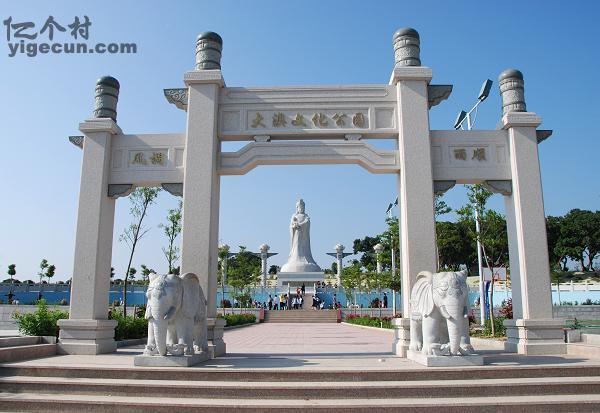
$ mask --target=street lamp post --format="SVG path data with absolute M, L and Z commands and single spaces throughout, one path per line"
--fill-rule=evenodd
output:
M 467 130 L 470 130 L 474 127 L 477 115 L 479 105 L 488 97 L 493 82 L 488 79 L 482 84 L 482 86 L 478 96 L 477 101 L 473 107 L 468 112 L 460 111 L 454 125 L 455 130 L 462 129 L 465 119 L 467 122 Z M 482 249 L 480 241 L 480 219 L 478 210 L 475 207 L 475 217 L 477 240 L 478 269 L 480 301 L 480 314 L 481 326 L 485 325 L 485 321 L 486 317 L 484 305 L 485 300 L 484 297 L 485 293 L 484 286 L 482 256 Z M 489 304 L 493 306 L 493 302 Z

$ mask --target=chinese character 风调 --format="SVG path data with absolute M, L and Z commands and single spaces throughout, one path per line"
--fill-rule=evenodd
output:
M 138 152 L 136 153 L 135 154 L 132 163 L 134 164 L 138 164 L 145 165 L 146 163 L 145 157 L 143 152 Z
M 164 154 L 161 152 L 154 152 L 151 157 L 150 159 L 152 164 L 154 164 L 163 165 L 164 161 Z

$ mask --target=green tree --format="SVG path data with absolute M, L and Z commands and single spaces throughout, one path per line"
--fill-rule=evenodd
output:
M 275 265 L 271 265 L 269 268 L 268 273 L 271 275 L 275 275 L 279 272 L 280 268 L 279 266 Z
M 439 221 L 436 224 L 436 229 L 439 269 L 449 271 L 458 271 L 462 265 L 469 267 L 473 263 L 476 258 L 475 253 L 475 248 L 470 239 L 468 238 L 465 225 L 459 222 Z
M 567 264 L 568 262 L 568 250 L 562 242 L 561 235 L 561 230 L 563 226 L 563 217 L 547 216 L 546 221 L 547 239 L 549 260 L 551 268 L 557 267 L 564 271 L 568 270 Z
M 14 264 L 10 264 L 8 267 L 7 273 L 10 277 L 11 283 L 11 285 L 14 281 L 13 277 L 16 275 L 16 265 Z
M 573 209 L 560 220 L 560 236 L 556 243 L 557 252 L 562 252 L 569 258 L 579 263 L 582 271 L 594 271 L 594 261 L 600 252 L 600 211 L 595 212 L 577 209 Z
M 124 281 L 123 294 L 123 302 L 124 304 L 123 315 L 126 316 L 127 299 L 127 285 L 131 267 L 136 248 L 141 239 L 147 234 L 150 229 L 143 226 L 143 222 L 147 215 L 149 207 L 156 202 L 157 197 L 161 190 L 160 188 L 144 188 L 136 188 L 129 196 L 131 206 L 130 211 L 133 221 L 128 227 L 126 227 L 120 237 L 120 241 L 125 242 L 130 249 L 130 254 Z
M 167 224 L 160 224 L 159 227 L 163 229 L 165 235 L 168 241 L 167 247 L 163 247 L 162 249 L 168 264 L 168 274 L 173 272 L 175 262 L 180 259 L 180 248 L 175 243 L 176 239 L 182 230 L 182 201 L 179 201 L 178 205 L 176 208 L 168 210 L 167 220 Z
M 467 228 L 467 235 L 476 243 L 478 240 L 482 249 L 482 256 L 486 267 L 491 270 L 495 267 L 507 266 L 508 262 L 508 244 L 505 218 L 500 214 L 495 211 L 487 209 L 487 201 L 494 194 L 480 184 L 467 186 L 467 191 L 468 203 L 462 208 L 457 211 L 459 218 L 459 222 Z M 493 305 L 490 305 L 489 319 L 491 320 L 492 335 L 495 335 Z M 490 303 L 493 303 L 494 281 L 494 277 L 492 277 L 490 293 Z M 481 231 L 476 231 L 477 220 Z
M 42 259 L 42 261 L 40 263 L 40 271 L 38 271 L 39 280 L 40 286 L 42 283 L 42 281 L 45 275 L 46 271 L 49 266 L 47 259 Z
M 152 269 L 148 268 L 145 264 L 141 264 L 140 266 L 141 270 L 140 272 L 142 276 L 142 283 L 146 285 L 150 284 L 149 283 L 149 276 L 151 273 L 155 273 L 156 272 Z
M 249 251 L 247 251 L 245 246 L 240 246 L 240 251 L 228 261 L 228 284 L 234 288 L 234 292 L 236 295 L 239 290 L 244 296 L 248 295 L 250 287 L 259 283 L 260 281 L 260 277 L 261 259 Z M 242 302 L 238 299 L 241 306 Z

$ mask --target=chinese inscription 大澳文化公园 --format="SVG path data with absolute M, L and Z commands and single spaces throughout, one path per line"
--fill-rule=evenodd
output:
M 334 113 L 331 117 L 337 127 L 341 128 L 346 127 L 346 119 L 350 116 L 352 116 L 352 125 L 357 128 L 361 128 L 365 127 L 366 118 L 362 112 L 358 112 L 351 115 L 344 113 Z M 318 128 L 329 127 L 329 118 L 324 112 L 317 112 L 310 118 L 312 121 L 314 126 Z M 285 113 L 281 112 L 275 112 L 272 116 L 272 127 L 274 128 L 287 127 L 287 119 Z M 254 117 L 250 123 L 250 128 L 266 128 L 264 116 L 259 112 L 255 112 Z M 305 115 L 297 113 L 291 120 L 291 125 L 298 127 L 307 127 Z

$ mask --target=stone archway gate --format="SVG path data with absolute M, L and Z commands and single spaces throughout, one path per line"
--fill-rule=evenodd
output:
M 408 315 L 410 290 L 419 271 L 437 269 L 434 209 L 434 193 L 442 193 L 458 183 L 480 183 L 505 197 L 510 248 L 514 318 L 508 325 L 508 350 L 526 354 L 561 353 L 566 350 L 562 340 L 561 321 L 553 319 L 551 302 L 544 211 L 537 145 L 552 132 L 537 130 L 542 118 L 525 110 L 523 74 L 516 70 L 506 70 L 499 77 L 504 112 L 497 130 L 479 131 L 429 130 L 429 109 L 450 96 L 452 85 L 431 85 L 432 69 L 421 65 L 419 34 L 413 29 L 399 29 L 394 35 L 395 64 L 388 84 L 320 87 L 284 87 L 262 88 L 226 87 L 220 68 L 222 38 L 214 32 L 203 33 L 197 38 L 195 68 L 184 74 L 185 89 L 165 89 L 166 99 L 188 114 L 186 133 L 158 134 L 124 134 L 116 123 L 119 82 L 110 76 L 98 79 L 93 118 L 85 120 L 78 129 L 85 135 L 70 138 L 73 143 L 83 148 L 83 158 L 69 320 L 60 320 L 60 351 L 73 354 L 95 354 L 115 351 L 114 330 L 116 321 L 106 319 L 112 249 L 115 199 L 130 193 L 136 186 L 161 186 L 174 195 L 183 197 L 182 271 L 200 274 L 208 302 L 209 340 L 215 355 L 225 354 L 222 320 L 216 318 L 216 286 L 220 183 L 221 175 L 242 175 L 259 165 L 318 164 L 358 164 L 373 173 L 389 173 L 398 175 L 401 266 L 403 293 L 402 314 Z M 409 340 L 409 319 L 396 319 L 395 354 L 405 356 Z M 397 150 L 379 150 L 369 145 L 368 139 L 397 138 Z M 221 152 L 221 141 L 250 141 L 238 152 Z

